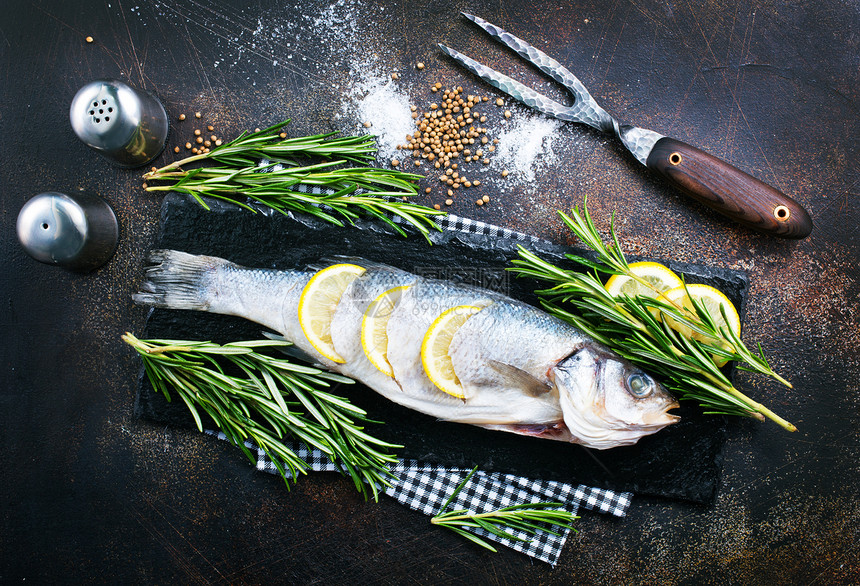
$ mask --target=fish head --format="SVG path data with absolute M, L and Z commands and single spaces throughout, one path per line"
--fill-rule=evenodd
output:
M 654 433 L 680 419 L 667 411 L 679 407 L 678 403 L 664 387 L 640 369 L 606 349 L 600 347 L 586 346 L 558 363 L 552 370 L 553 381 L 558 392 L 565 425 L 580 444 L 599 449 L 635 444 L 641 437 Z

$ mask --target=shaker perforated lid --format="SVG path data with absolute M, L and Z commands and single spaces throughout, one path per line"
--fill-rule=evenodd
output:
M 168 119 L 162 104 L 151 94 L 133 88 L 122 82 L 114 80 L 97 80 L 86 85 L 77 92 L 70 107 L 70 120 L 73 130 L 82 141 L 120 166 L 133 167 L 145 165 L 158 156 L 164 148 L 168 132 Z
M 57 192 L 44 192 L 33 197 L 20 210 L 17 220 L 17 232 L 18 238 L 27 254 L 40 262 L 57 265 L 74 271 L 91 271 L 106 263 L 116 250 L 119 232 L 117 218 L 112 208 L 101 198 L 84 193 L 69 195 Z

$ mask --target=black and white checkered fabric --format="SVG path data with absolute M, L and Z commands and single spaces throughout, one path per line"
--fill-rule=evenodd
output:
M 454 215 L 450 213 L 434 221 L 444 230 L 456 231 L 471 234 L 477 234 L 487 236 L 493 238 L 502 238 L 525 242 L 538 242 L 543 240 L 537 237 L 477 220 Z M 398 217 L 394 219 L 396 223 L 403 223 L 402 219 Z
M 564 510 L 576 514 L 581 507 L 620 516 L 625 514 L 632 497 L 632 493 L 616 493 L 612 491 L 554 481 L 533 480 L 513 475 L 478 471 L 449 505 L 450 509 L 464 509 L 473 513 L 489 511 L 518 504 L 534 502 L 558 502 Z M 470 470 L 451 469 L 404 459 L 392 469 L 397 478 L 385 492 L 407 506 L 431 516 L 435 516 Z M 532 557 L 555 565 L 570 530 L 559 531 L 558 535 L 542 531 L 533 536 L 520 532 L 513 532 L 519 539 L 505 539 L 477 527 L 473 532 L 485 539 L 496 541 Z
M 534 480 L 514 475 L 478 471 L 448 507 L 455 509 L 464 509 L 474 513 L 489 511 L 517 504 L 535 502 L 558 502 L 564 510 L 576 514 L 583 508 L 620 517 L 625 515 L 631 503 L 633 494 L 555 481 Z M 430 516 L 435 516 L 470 470 L 451 468 L 409 460 L 400 460 L 391 469 L 393 476 L 390 486 L 380 487 L 384 493 L 413 509 Z M 473 529 L 474 533 L 482 537 L 502 544 L 536 559 L 556 565 L 570 530 L 559 531 L 557 535 L 542 531 L 533 536 L 522 533 L 513 533 L 525 541 L 502 538 L 480 529 Z M 341 469 L 322 452 L 297 442 L 284 442 L 315 471 L 337 472 Z M 278 475 L 278 470 L 264 452 L 249 442 L 245 445 L 258 453 L 256 469 Z M 222 432 L 208 432 L 223 440 L 228 439 Z
M 553 481 L 533 480 L 513 475 L 478 471 L 450 505 L 477 513 L 528 502 L 559 502 L 567 511 L 576 514 L 581 507 L 617 516 L 624 516 L 632 500 L 632 492 L 619 493 L 609 490 Z M 400 460 L 392 470 L 396 478 L 384 492 L 407 506 L 431 516 L 435 515 L 470 470 L 445 468 L 412 460 Z M 555 565 L 570 531 L 566 530 L 556 535 L 546 532 L 539 533 L 525 541 L 502 538 L 480 529 L 474 529 L 475 533 L 486 539 L 496 541 L 532 557 Z M 526 242 L 540 242 L 540 238 L 473 219 L 448 214 L 435 220 L 443 230 L 447 230 Z M 341 471 L 321 450 L 307 448 L 304 444 L 296 443 L 293 450 L 315 471 Z M 254 445 L 248 444 L 249 449 L 256 449 L 258 454 L 257 469 L 277 475 L 278 470 L 265 454 Z M 311 193 L 323 193 L 322 188 L 301 186 Z M 401 224 L 407 223 L 396 215 L 392 221 Z M 221 433 L 216 433 L 222 440 L 227 438 Z
M 477 220 L 463 217 L 448 213 L 444 216 L 434 219 L 437 225 L 444 230 L 483 235 L 495 238 L 502 238 L 526 242 L 537 242 L 543 240 L 534 236 Z M 310 186 L 302 184 L 298 184 L 293 187 L 298 191 L 318 195 L 332 192 L 320 186 Z M 408 225 L 408 222 L 399 216 L 393 215 L 391 219 L 395 224 Z M 281 164 L 272 165 L 271 170 L 282 169 Z M 269 165 L 269 160 L 261 160 L 261 165 Z M 267 212 L 266 207 L 260 207 L 261 211 Z

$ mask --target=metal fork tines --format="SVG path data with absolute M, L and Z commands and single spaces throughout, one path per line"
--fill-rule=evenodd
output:
M 777 189 L 757 179 L 726 162 L 684 142 L 649 130 L 626 124 L 622 125 L 596 103 L 579 79 L 557 61 L 521 39 L 478 17 L 463 13 L 465 17 L 565 87 L 574 97 L 574 105 L 567 106 L 539 93 L 517 81 L 443 45 L 442 50 L 470 71 L 501 91 L 545 114 L 566 121 L 581 122 L 601 131 L 616 135 L 638 161 L 662 177 L 670 184 L 702 203 L 742 224 L 763 232 L 790 238 L 803 238 L 812 230 L 812 220 L 801 205 Z
M 545 114 L 562 120 L 583 123 L 603 132 L 615 134 L 643 165 L 653 145 L 663 136 L 652 131 L 626 125 L 621 125 L 596 102 L 578 78 L 557 61 L 540 50 L 512 34 L 474 15 L 461 13 L 491 36 L 513 50 L 563 86 L 571 93 L 575 100 L 573 106 L 567 106 L 541 94 L 508 76 L 486 66 L 455 50 L 440 44 L 442 50 L 470 71 L 498 89 L 519 101 Z

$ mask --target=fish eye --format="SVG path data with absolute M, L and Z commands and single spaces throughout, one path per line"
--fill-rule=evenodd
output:
M 635 373 L 628 376 L 627 383 L 628 388 L 633 395 L 638 398 L 644 398 L 649 396 L 653 390 L 653 383 L 649 377 L 642 373 Z

